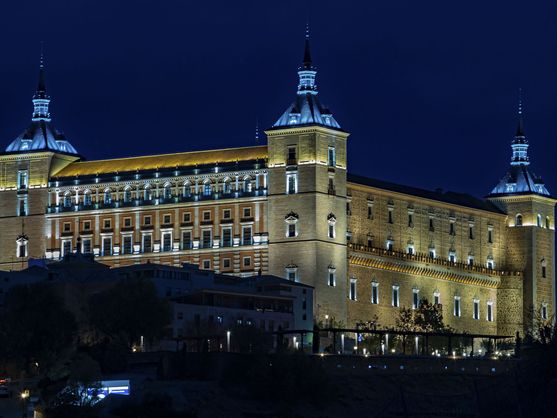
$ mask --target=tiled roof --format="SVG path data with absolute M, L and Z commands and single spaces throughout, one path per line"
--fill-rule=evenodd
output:
M 57 177 L 70 177 L 92 175 L 107 173 L 115 173 L 134 172 L 140 170 L 167 169 L 208 164 L 227 163 L 239 161 L 256 160 L 265 160 L 267 157 L 267 146 L 253 146 L 255 147 L 232 148 L 226 149 L 189 152 L 144 156 L 102 160 L 76 162 L 69 165 L 57 173 Z

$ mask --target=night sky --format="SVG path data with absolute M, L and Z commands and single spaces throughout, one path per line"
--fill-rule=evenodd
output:
M 26 127 L 32 112 L 31 99 L 36 86 L 41 39 L 45 42 L 47 85 L 54 125 L 64 133 L 83 156 L 93 159 L 252 145 L 257 118 L 262 129 L 270 127 L 295 97 L 298 67 L 302 58 L 304 26 L 310 20 L 312 49 L 321 101 L 329 107 L 343 128 L 351 133 L 349 140 L 349 172 L 430 189 L 439 187 L 484 196 L 505 172 L 510 159 L 510 143 L 515 132 L 518 88 L 523 88 L 526 134 L 529 141 L 533 171 L 544 178 L 551 193 L 557 195 L 557 172 L 554 168 L 557 132 L 557 3 L 553 1 L 316 1 L 287 0 L 277 1 L 141 1 L 3 1 L 0 17 L 0 43 L 2 54 L 0 69 L 0 137 L 3 148 Z

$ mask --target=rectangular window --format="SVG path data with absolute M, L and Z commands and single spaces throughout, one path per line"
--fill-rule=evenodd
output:
M 166 213 L 163 217 L 163 224 L 167 224 L 165 225 L 171 224 L 171 215 L 167 214 Z
M 480 316 L 480 301 L 476 299 L 474 299 L 473 302 L 473 319 L 475 320 L 479 320 Z
M 469 239 L 473 240 L 474 238 L 474 227 L 475 226 L 471 225 L 469 227 Z
M 63 240 L 62 255 L 63 256 L 67 255 L 65 254 L 70 254 L 72 251 L 72 242 L 69 240 L 65 240 L 64 242 Z
M 333 287 L 336 286 L 336 273 L 333 271 L 329 270 L 328 277 L 328 285 Z
M 547 276 L 547 269 L 545 265 L 542 265 L 541 270 L 542 274 L 542 278 L 546 278 Z
M 394 210 L 390 209 L 388 211 L 388 222 L 389 224 L 393 224 L 393 211 Z
M 368 205 L 367 210 L 367 218 L 371 220 L 372 218 L 373 220 L 373 207 L 370 205 Z
M 244 257 L 243 260 L 243 266 L 246 267 L 250 267 L 251 265 L 251 257 Z
M 190 231 L 182 231 L 182 249 L 185 250 L 191 249 L 192 245 L 192 232 Z
M 392 306 L 395 307 L 399 307 L 399 286 L 392 286 Z
M 172 234 L 169 232 L 167 232 L 162 234 L 162 240 L 163 244 L 162 247 L 162 251 L 167 252 L 172 250 Z
M 212 246 L 212 235 L 211 230 L 208 230 L 206 229 L 202 231 L 202 237 L 201 248 L 211 248 Z
M 152 222 L 150 221 L 152 220 L 151 216 L 144 216 L 143 220 L 143 224 L 147 226 L 151 225 Z
M 295 223 L 291 223 L 289 224 L 288 225 L 287 236 L 290 237 L 296 237 L 296 225 Z
M 493 302 L 489 301 L 487 303 L 487 314 L 486 318 L 489 322 L 493 321 Z
M 547 303 L 543 303 L 541 309 L 541 317 L 543 320 L 547 320 L 548 318 L 548 308 Z
M 414 253 L 414 248 L 413 246 L 409 246 L 408 245 L 407 252 L 409 255 L 413 255 Z
M 144 253 L 148 253 L 152 252 L 152 235 L 150 234 L 145 234 L 147 235 L 143 235 L 143 251 Z
M 449 235 L 450 235 L 454 236 L 455 234 L 455 226 L 454 222 L 451 221 L 449 225 L 450 225 Z
M 469 256 L 468 259 L 468 264 L 469 266 L 473 266 L 474 264 L 474 258 L 473 256 Z
M 124 227 L 131 227 L 131 218 L 127 217 L 125 218 L 124 219 Z
M 183 223 L 187 223 L 191 222 L 191 213 L 187 212 L 186 212 L 182 214 L 183 218 Z
M 328 194 L 334 195 L 335 193 L 334 177 L 333 176 L 329 176 L 328 181 Z
M 286 193 L 289 194 L 293 194 L 297 193 L 297 173 L 288 173 L 286 176 Z
M 229 258 L 225 258 L 224 260 L 223 258 L 223 269 L 229 269 L 231 266 L 231 260 Z
M 412 213 L 408 213 L 408 227 L 412 227 L 414 226 L 413 219 L 413 215 Z
M 26 170 L 22 170 L 18 171 L 18 189 L 23 190 L 27 189 L 28 187 L 28 171 Z
M 349 298 L 350 300 L 355 301 L 357 300 L 357 279 L 350 279 Z
M 102 241 L 102 252 L 103 256 L 108 256 L 112 255 L 112 238 L 110 237 L 104 237 Z
M 455 317 L 460 317 L 461 315 L 460 297 L 456 296 L 454 298 L 454 308 L 453 313 Z
M 110 229 L 111 227 L 111 219 L 104 219 L 103 222 L 103 228 L 106 229 Z
M 128 235 L 126 236 L 124 236 L 123 239 L 122 254 L 131 254 L 132 252 L 132 236 Z
M 91 230 L 91 222 L 89 221 L 84 221 L 83 224 L 83 229 L 84 231 L 88 231 Z
M 376 282 L 372 282 L 371 293 L 371 303 L 374 304 L 378 304 L 378 285 L 380 285 Z
M 328 236 L 331 240 L 332 239 L 335 237 L 335 225 L 331 223 L 328 226 Z
M 286 270 L 286 279 L 292 281 L 297 281 L 297 270 L 295 269 L 289 268 L 287 269 Z
M 456 253 L 452 252 L 450 252 L 449 255 L 449 260 L 451 263 L 455 263 L 456 261 Z
M 413 309 L 418 309 L 419 305 L 419 289 L 413 289 L 412 306 Z
M 333 167 L 337 166 L 336 165 L 336 156 L 335 147 L 331 146 L 329 146 L 328 149 L 328 166 Z
M 294 146 L 289 146 L 287 149 L 287 165 L 293 165 L 297 164 L 296 147 Z
M 82 252 L 85 254 L 89 254 L 92 252 L 91 249 L 91 239 L 89 238 L 87 238 L 82 240 Z
M 67 222 L 66 221 L 63 225 L 63 232 L 70 232 L 71 230 L 71 223 Z
M 440 292 L 436 291 L 433 296 L 435 297 L 433 299 L 434 305 L 439 305 L 440 303 Z
M 203 260 L 202 263 L 202 268 L 206 270 L 209 270 L 211 267 L 210 260 Z
M 224 209 L 223 212 L 223 219 L 231 219 L 231 210 L 229 209 Z
M 252 227 L 250 226 L 246 226 L 242 228 L 242 245 L 252 245 Z
M 222 246 L 225 247 L 231 247 L 232 245 L 232 228 L 227 227 L 222 229 Z
M 347 215 L 351 216 L 351 203 L 352 202 L 348 201 L 346 203 L 346 211 Z
M 388 240 L 386 243 L 386 249 L 389 251 L 393 251 L 394 248 L 393 243 L 392 241 Z
M 434 259 L 435 257 L 435 249 L 429 249 L 429 258 L 430 258 Z
M 211 211 L 203 211 L 202 218 L 203 221 L 210 221 L 211 219 Z
M 430 217 L 429 220 L 429 230 L 430 232 L 434 232 L 435 230 L 434 226 L 434 222 L 433 218 Z
M 27 198 L 25 197 L 21 198 L 19 198 L 19 205 L 18 209 L 19 213 L 19 216 L 26 216 L 27 214 Z
M 246 207 L 242 209 L 243 211 L 243 218 L 250 218 L 251 216 L 251 209 L 250 207 Z
M 493 243 L 493 231 L 490 229 L 488 229 L 488 243 Z

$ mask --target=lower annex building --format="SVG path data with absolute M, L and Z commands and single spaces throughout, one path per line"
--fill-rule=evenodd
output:
M 85 161 L 64 135 L 54 128 L 51 121 L 42 60 L 31 125 L 0 154 L 0 270 L 24 269 L 30 257 L 57 260 L 75 250 L 79 241 L 82 253 L 91 253 L 102 263 L 118 267 L 150 262 L 179 266 L 186 261 L 220 273 L 239 275 L 272 274 L 315 287 L 314 313 L 317 320 L 334 319 L 348 325 L 377 319 L 379 326 L 394 326 L 399 307 L 416 307 L 423 297 L 441 306 L 446 323 L 459 331 L 510 335 L 527 330 L 535 317 L 550 320 L 554 314 L 555 242 L 554 202 L 541 179 L 531 173 L 520 110 L 509 171 L 484 200 L 460 193 L 428 191 L 346 173 L 348 134 L 319 100 L 307 34 L 303 61 L 298 70 L 299 82 L 295 100 L 266 133 L 268 145 L 93 161 Z

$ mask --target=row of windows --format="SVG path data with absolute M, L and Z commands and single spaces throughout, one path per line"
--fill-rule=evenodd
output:
M 184 197 L 189 197 L 200 194 L 204 196 L 212 196 L 213 193 L 219 192 L 218 184 L 213 183 L 208 179 L 199 185 L 187 182 L 182 185 L 180 194 Z M 135 198 L 149 201 L 155 198 L 155 188 L 150 184 L 145 184 L 141 189 L 135 190 L 130 186 L 126 186 L 122 193 L 122 200 L 126 203 L 130 202 Z M 245 192 L 250 192 L 257 186 L 252 178 L 248 176 L 241 181 L 237 183 L 229 178 L 225 179 L 222 183 L 221 193 L 228 194 L 236 191 Z M 169 199 L 175 196 L 175 186 L 166 182 L 158 196 L 165 199 Z M 66 191 L 63 196 L 63 207 L 71 207 L 79 196 L 76 192 Z M 112 203 L 115 192 L 107 187 L 102 193 L 102 203 L 107 204 Z M 92 193 L 90 189 L 83 192 L 83 204 L 86 206 L 92 205 Z
M 199 242 L 199 248 L 213 248 L 214 245 L 212 231 L 211 229 L 203 229 Z M 161 240 L 160 251 L 168 252 L 173 250 L 173 232 L 161 232 Z M 221 247 L 232 247 L 233 243 L 232 227 L 222 227 L 222 232 L 219 243 Z M 102 236 L 100 253 L 104 256 L 108 256 L 113 255 L 113 236 Z M 141 240 L 141 252 L 146 253 L 152 252 L 154 248 L 152 234 L 143 232 Z M 132 234 L 122 235 L 121 254 L 133 254 L 133 238 Z M 192 231 L 181 231 L 180 249 L 185 250 L 193 248 Z M 243 226 L 242 231 L 240 245 L 253 245 L 252 226 Z M 87 253 L 92 253 L 92 238 L 82 238 L 82 252 Z M 62 255 L 72 252 L 72 240 L 62 240 Z
M 298 161 L 297 150 L 297 145 L 287 145 L 286 155 L 287 165 L 296 165 Z M 336 167 L 336 150 L 334 146 L 328 146 L 327 153 L 327 165 L 330 167 Z
M 548 229 L 550 229 L 550 220 L 549 216 L 545 216 L 545 224 L 544 224 L 542 215 L 541 214 L 537 214 L 536 219 L 536 225 L 541 228 L 544 227 Z M 517 214 L 515 218 L 515 226 L 523 226 L 523 217 L 521 214 Z
M 299 218 L 298 214 L 291 212 L 285 216 L 286 230 L 285 236 L 289 238 L 297 237 L 299 234 Z M 336 219 L 335 215 L 331 213 L 327 217 L 327 234 L 328 238 L 333 239 L 336 237 Z
M 251 207 L 243 207 L 241 211 L 243 219 L 252 218 L 252 211 Z M 153 225 L 152 219 L 152 215 L 142 215 L 142 226 L 148 226 Z M 222 209 L 222 220 L 232 220 L 232 209 Z M 212 210 L 202 211 L 201 221 L 212 221 Z M 172 224 L 172 214 L 162 214 L 162 225 L 168 225 Z M 184 212 L 182 215 L 182 223 L 192 223 L 192 212 Z M 110 218 L 103 219 L 101 224 L 103 229 L 112 229 L 112 219 Z M 81 223 L 82 231 L 91 231 L 91 220 L 83 220 Z M 124 217 L 122 220 L 123 227 L 127 228 L 133 226 L 132 217 Z M 63 232 L 71 232 L 72 222 L 63 222 Z
M 392 287 L 391 299 L 390 303 L 392 307 L 400 307 L 400 286 L 394 284 Z M 371 289 L 370 302 L 373 304 L 379 304 L 379 283 L 373 281 L 371 284 Z M 351 301 L 358 301 L 357 279 L 350 279 L 349 295 L 348 296 Z M 453 314 L 456 318 L 461 316 L 461 296 L 454 296 L 453 301 Z M 473 319 L 478 320 L 480 319 L 480 300 L 474 297 L 473 302 L 472 315 Z M 487 301 L 486 306 L 486 321 L 494 321 L 493 301 Z M 420 302 L 419 289 L 415 288 L 412 291 L 412 309 L 418 309 Z M 439 291 L 435 291 L 433 294 L 433 302 L 436 306 L 441 304 L 441 295 Z M 331 281 L 331 273 L 329 273 L 328 285 L 334 285 Z

